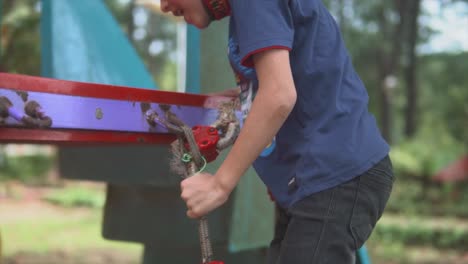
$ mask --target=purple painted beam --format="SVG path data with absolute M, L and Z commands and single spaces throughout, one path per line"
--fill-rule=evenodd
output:
M 0 142 L 67 143 L 77 142 L 82 143 L 170 143 L 174 138 L 168 134 L 167 130 L 158 120 L 154 120 L 156 124 L 150 125 L 147 121 L 148 106 L 149 112 L 154 111 L 163 119 L 164 115 L 159 104 L 171 105 L 171 111 L 189 126 L 213 124 L 217 117 L 217 106 L 222 102 L 231 99 L 220 97 L 211 97 L 200 95 L 150 90 L 108 85 L 83 83 L 20 75 L 0 73 L 0 97 L 5 97 L 13 104 L 8 107 L 8 117 L 0 120 Z M 26 115 L 25 105 L 34 101 L 41 106 L 33 108 L 38 110 L 37 115 L 51 118 L 52 126 L 45 128 L 36 128 L 29 126 L 22 121 L 22 117 Z M 240 111 L 236 114 L 240 118 Z

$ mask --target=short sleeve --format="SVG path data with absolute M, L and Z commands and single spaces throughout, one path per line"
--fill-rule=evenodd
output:
M 288 4 L 289 0 L 230 0 L 235 32 L 232 32 L 236 35 L 239 47 L 239 51 L 242 65 L 248 67 L 253 67 L 252 56 L 259 52 L 270 49 L 284 49 L 291 50 L 294 36 L 294 32 L 292 19 Z

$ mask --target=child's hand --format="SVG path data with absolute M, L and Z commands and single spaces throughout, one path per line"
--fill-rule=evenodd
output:
M 221 185 L 215 176 L 208 173 L 200 173 L 186 179 L 181 182 L 181 197 L 185 202 L 188 209 L 187 214 L 189 218 L 199 218 L 207 214 L 220 206 L 226 202 L 229 196 L 229 194 Z

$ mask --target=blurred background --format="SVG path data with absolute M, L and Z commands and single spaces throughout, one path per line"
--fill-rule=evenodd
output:
M 341 28 L 355 65 L 370 94 L 370 108 L 377 118 L 384 137 L 391 143 L 393 160 L 397 181 L 386 211 L 367 244 L 372 263 L 382 264 L 399 263 L 468 263 L 468 1 L 464 0 L 325 0 Z M 65 179 L 60 177 L 57 146 L 42 145 L 2 144 L 0 148 L 0 226 L 4 263 L 141 263 L 142 244 L 104 240 L 101 235 L 102 217 L 106 196 L 106 184 L 101 182 Z M 105 4 L 116 20 L 161 90 L 184 91 L 185 74 L 181 67 L 187 54 L 180 40 L 183 23 L 154 12 L 148 4 L 131 0 L 104 0 Z M 1 9 L 0 48 L 0 71 L 41 76 L 41 43 L 40 38 L 41 0 L 3 0 Z M 214 91 L 234 86 L 233 78 L 213 83 L 208 80 L 232 73 L 223 57 L 224 66 L 207 69 L 201 66 L 202 86 L 215 85 Z M 223 20 L 215 29 L 218 35 L 227 36 L 227 23 Z M 209 49 L 221 43 L 201 37 L 203 45 Z

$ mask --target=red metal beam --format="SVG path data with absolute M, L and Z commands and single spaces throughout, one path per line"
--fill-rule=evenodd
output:
M 117 144 L 169 144 L 177 138 L 174 135 L 168 134 L 136 133 L 106 131 L 64 130 L 52 130 L 30 129 L 16 128 L 0 127 L 0 143 L 32 143 L 70 145 L 82 145 L 86 144 L 91 145 L 104 144 L 102 145 Z
M 210 97 L 203 95 L 163 91 L 159 91 L 120 86 L 78 82 L 15 74 L 0 73 L 0 88 L 5 88 L 24 91 L 51 93 L 87 97 L 121 100 L 140 102 L 149 102 L 162 104 L 181 105 L 214 108 L 218 106 L 220 102 L 226 101 L 226 98 L 216 97 Z M 6 127 L 0 127 L 0 142 L 5 143 L 26 143 L 63 144 L 168 144 L 175 140 L 175 136 L 167 134 L 155 133 L 138 133 L 107 131 L 77 130 L 37 129 Z
M 204 107 L 208 96 L 195 94 L 181 93 L 165 91 L 159 91 L 129 87 L 69 81 L 15 74 L 0 73 L 0 87 L 5 88 L 27 91 L 62 94 L 68 95 L 99 98 L 145 102 L 152 102 L 166 104 L 184 105 L 191 106 Z

